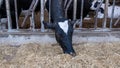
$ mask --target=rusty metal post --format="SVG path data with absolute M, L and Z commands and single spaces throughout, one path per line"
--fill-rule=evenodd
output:
M 6 5 L 6 9 L 8 22 L 8 30 L 9 32 L 12 28 L 11 25 L 12 23 L 10 11 L 10 7 L 9 0 L 5 0 Z
M 115 4 L 115 0 L 113 0 L 113 4 L 111 16 L 110 24 L 110 28 L 112 28 L 113 22 L 114 12 Z
M 41 24 L 41 32 L 44 32 L 44 28 L 45 30 L 43 22 L 44 20 L 44 0 L 41 0 L 40 4 L 41 3 L 40 7 L 41 5 L 40 9 L 41 8 L 40 16 Z

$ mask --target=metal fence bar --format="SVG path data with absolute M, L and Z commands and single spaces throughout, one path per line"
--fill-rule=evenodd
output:
M 65 0 L 64 2 L 64 6 L 63 7 L 65 8 L 67 4 L 68 0 Z
M 95 13 L 96 13 L 95 18 L 95 22 L 94 27 L 96 30 L 98 22 L 97 15 L 98 17 L 98 12 L 103 2 L 101 0 L 101 2 L 97 7 Z
M 84 0 L 81 0 L 81 9 L 80 20 L 80 29 L 82 27 L 83 23 L 82 24 L 83 20 L 83 12 L 84 4 Z
M 39 1 L 40 0 L 36 0 L 36 1 L 32 9 L 33 9 L 32 11 L 32 15 L 31 19 L 32 17 L 32 23 L 31 21 L 32 25 L 32 29 L 34 32 L 35 28 L 35 10 Z
M 65 16 L 67 19 L 67 11 L 69 7 L 72 2 L 72 0 L 69 0 L 69 1 L 65 8 Z
M 30 29 L 33 31 L 35 31 L 35 19 L 34 21 L 35 17 L 34 11 L 33 10 L 32 15 L 30 18 Z
M 95 17 L 95 21 L 94 28 L 96 29 L 98 24 L 98 20 L 97 15 L 98 17 L 98 10 L 100 9 L 98 9 L 94 12 L 96 13 Z
M 73 1 L 73 20 L 76 20 L 77 8 L 77 0 L 66 0 L 65 1 L 64 5 L 63 3 L 65 10 L 65 16 L 67 16 L 67 11 L 72 2 Z M 42 32 L 46 31 L 45 30 L 43 22 L 44 20 L 44 12 L 45 12 L 44 8 L 45 4 L 45 0 L 40 0 L 40 7 L 41 5 L 40 10 L 41 10 L 40 14 L 41 28 L 40 27 L 41 31 Z M 34 0 L 34 4 L 35 3 L 31 8 L 31 10 L 29 7 L 29 11 L 33 13 L 31 13 L 32 17 L 31 15 L 30 20 L 31 21 L 30 26 L 32 29 L 33 30 L 35 30 L 35 23 L 34 19 L 35 15 L 34 16 L 35 12 L 34 11 L 37 5 L 39 0 Z M 10 12 L 10 5 L 9 0 L 5 0 L 6 5 L 6 9 L 8 22 L 8 31 L 12 29 L 12 22 Z M 106 0 L 105 5 L 106 3 L 105 7 L 104 18 L 104 20 L 102 24 L 102 28 L 106 28 L 107 22 L 107 18 L 108 14 L 107 16 L 108 8 L 108 4 L 109 0 Z M 81 23 L 79 23 L 79 27 L 82 28 L 83 22 L 82 24 L 83 20 L 83 14 L 84 4 L 84 0 L 81 0 L 81 7 L 80 20 L 77 20 Z M 18 16 L 17 11 L 18 13 L 17 6 L 17 0 L 14 0 L 15 10 L 16 19 L 16 23 L 17 29 L 19 29 L 18 22 Z M 114 13 L 115 3 L 117 1 L 113 0 L 113 5 L 111 17 L 110 24 L 110 28 L 112 28 L 113 22 Z M 96 29 L 98 25 L 97 14 L 98 16 L 98 11 L 101 5 L 102 5 L 102 1 L 97 7 L 96 13 L 95 20 L 94 28 Z M 49 6 L 49 22 L 51 22 L 51 7 Z M 120 16 L 115 23 L 114 25 L 116 25 L 120 19 Z M 50 6 L 51 4 L 51 0 L 49 0 L 49 4 Z
M 112 28 L 113 21 L 114 13 L 115 4 L 115 0 L 113 0 L 113 4 L 111 17 L 110 24 L 110 28 Z
M 35 12 L 33 10 L 31 18 L 32 23 L 31 21 L 31 23 L 33 32 L 35 29 Z
M 76 16 L 77 10 L 77 0 L 74 0 L 73 3 L 74 8 L 73 9 L 73 20 L 76 20 Z
M 106 28 L 107 21 L 108 11 L 108 0 L 106 0 L 105 4 L 105 8 L 104 17 L 103 28 Z
M 27 14 L 26 14 L 21 26 L 22 27 L 23 27 L 28 17 L 31 13 L 33 11 L 33 7 L 36 1 L 37 0 L 33 0 L 27 12 Z
M 8 31 L 10 31 L 12 29 L 11 24 L 12 24 L 10 11 L 10 5 L 9 0 L 5 0 L 6 8 L 7 15 L 8 23 Z
M 19 27 L 18 22 L 19 24 L 18 19 L 18 15 L 17 11 L 18 13 L 17 8 L 17 0 L 14 0 L 15 10 L 16 22 L 17 29 L 19 29 Z
M 115 26 L 116 26 L 120 19 L 120 16 L 119 16 L 114 25 Z
M 33 9 L 34 12 L 36 8 L 39 1 L 40 0 L 36 0 L 34 5 L 32 9 Z
M 49 24 L 51 21 L 51 0 L 49 0 Z
M 44 28 L 45 30 L 43 22 L 44 20 L 44 0 L 41 0 L 40 5 L 41 3 L 40 7 L 41 5 L 41 12 L 40 13 L 41 17 L 40 15 L 41 25 L 41 32 L 44 32 L 45 31 Z

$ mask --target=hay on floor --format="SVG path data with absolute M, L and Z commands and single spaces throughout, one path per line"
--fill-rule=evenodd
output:
M 118 42 L 97 43 L 89 43 L 85 42 L 87 43 L 81 43 L 77 45 L 74 46 L 75 51 L 76 50 L 77 55 L 78 56 L 74 57 L 69 56 L 71 55 L 63 54 L 61 48 L 57 45 L 53 46 L 49 45 L 44 45 L 34 43 L 26 44 L 19 46 L 16 47 L 12 46 L 0 46 L 0 68 L 119 68 L 120 66 L 120 43 Z

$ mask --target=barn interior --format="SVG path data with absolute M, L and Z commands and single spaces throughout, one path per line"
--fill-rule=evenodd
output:
M 84 19 L 83 22 L 83 28 L 87 28 L 88 32 L 82 32 L 74 33 L 73 40 L 73 46 L 77 54 L 75 57 L 73 57 L 67 54 L 63 54 L 62 50 L 55 40 L 55 38 L 53 34 L 48 32 L 42 33 L 39 31 L 38 30 L 36 34 L 34 31 L 29 32 L 31 31 L 19 32 L 14 34 L 14 32 L 3 32 L 3 34 L 0 30 L 0 68 L 120 68 L 120 35 L 119 37 L 120 32 L 111 32 L 113 31 L 103 32 L 99 31 L 93 32 L 88 30 L 90 28 L 94 28 L 95 17 L 95 12 L 89 12 L 89 16 Z M 41 25 L 40 24 L 40 12 L 39 12 L 35 14 L 35 27 L 36 29 L 40 29 Z M 21 30 L 22 29 L 29 29 L 30 27 L 30 18 L 28 17 L 26 22 L 25 23 L 24 27 L 20 27 Z M 104 20 L 105 19 L 98 19 L 98 27 L 96 28 L 102 28 L 102 24 Z M 24 18 L 21 14 L 21 16 L 19 20 L 19 27 L 22 23 Z M 45 21 L 48 21 L 48 13 L 45 9 Z M 107 18 L 107 28 L 111 27 L 110 26 L 110 18 Z M 113 24 L 113 28 L 120 28 L 120 20 L 119 22 L 115 27 Z M 120 7 L 120 0 L 116 0 L 116 5 L 119 5 Z M 113 0 L 108 0 L 112 3 Z M 113 22 L 114 22 L 118 19 L 114 19 Z M 80 26 L 75 26 L 78 27 Z M 48 35 L 49 33 L 49 37 Z

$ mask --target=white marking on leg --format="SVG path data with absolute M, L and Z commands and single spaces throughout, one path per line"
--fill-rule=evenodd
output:
M 67 34 L 68 30 L 69 25 L 68 27 L 68 21 L 67 20 L 63 22 L 58 22 L 59 25 L 62 30 Z

